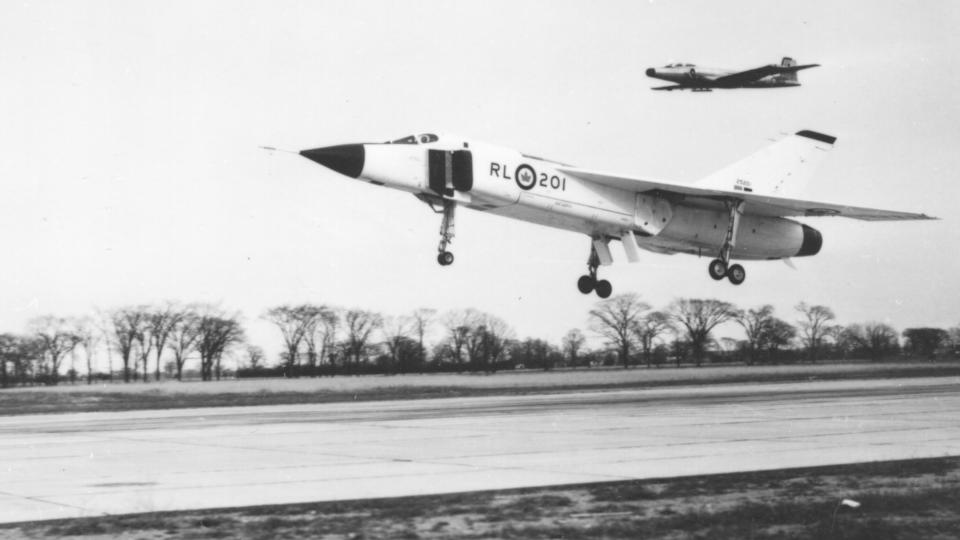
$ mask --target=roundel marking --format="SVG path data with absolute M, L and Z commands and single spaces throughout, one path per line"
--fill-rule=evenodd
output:
M 536 172 L 532 167 L 526 164 L 521 164 L 516 168 L 514 176 L 516 184 L 523 190 L 530 190 L 536 185 Z

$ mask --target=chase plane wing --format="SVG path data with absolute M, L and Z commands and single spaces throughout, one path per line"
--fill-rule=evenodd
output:
M 712 82 L 715 84 L 725 86 L 737 86 L 755 81 L 771 75 L 796 72 L 801 70 L 819 66 L 819 64 L 809 64 L 805 65 L 788 66 L 772 65 L 768 65 L 727 75 L 716 78 Z
M 676 84 L 678 85 L 671 85 L 655 87 L 650 88 L 653 90 L 662 90 L 671 91 L 677 89 L 687 89 L 692 87 L 687 86 Z

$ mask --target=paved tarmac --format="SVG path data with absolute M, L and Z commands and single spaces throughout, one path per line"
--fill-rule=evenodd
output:
M 704 474 L 914 458 L 960 455 L 960 378 L 927 378 L 887 380 L 738 385 L 425 400 L 0 417 L 0 523 L 110 514 L 398 496 Z

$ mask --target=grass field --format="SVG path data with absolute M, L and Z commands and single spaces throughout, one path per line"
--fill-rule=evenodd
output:
M 209 538 L 271 539 L 275 538 L 374 539 L 460 539 L 507 538 L 564 539 L 597 538 L 622 539 L 711 539 L 715 538 L 788 539 L 955 539 L 960 537 L 960 458 L 932 459 L 643 481 L 634 481 L 433 496 L 117 516 L 8 525 L 0 525 L 0 539 L 62 537 L 96 539 L 119 538 L 141 539 Z M 838 505 L 843 498 L 860 502 L 859 509 Z
M 301 379 L 253 379 L 210 382 L 186 382 L 166 381 L 155 383 L 107 384 L 14 388 L 0 390 L 0 415 L 69 412 L 313 403 L 359 400 L 413 399 L 629 388 L 648 388 L 670 386 L 733 383 L 892 378 L 931 376 L 960 377 L 960 363 L 850 363 L 777 366 L 740 366 L 646 369 L 599 368 L 574 370 L 502 372 L 491 375 L 473 374 L 434 374 L 391 376 L 367 376 Z

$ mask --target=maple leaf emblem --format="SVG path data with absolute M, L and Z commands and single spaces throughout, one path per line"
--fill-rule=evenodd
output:
M 526 171 L 522 171 L 524 172 L 521 175 L 521 180 L 525 183 L 529 182 L 531 178 L 530 174 Z

